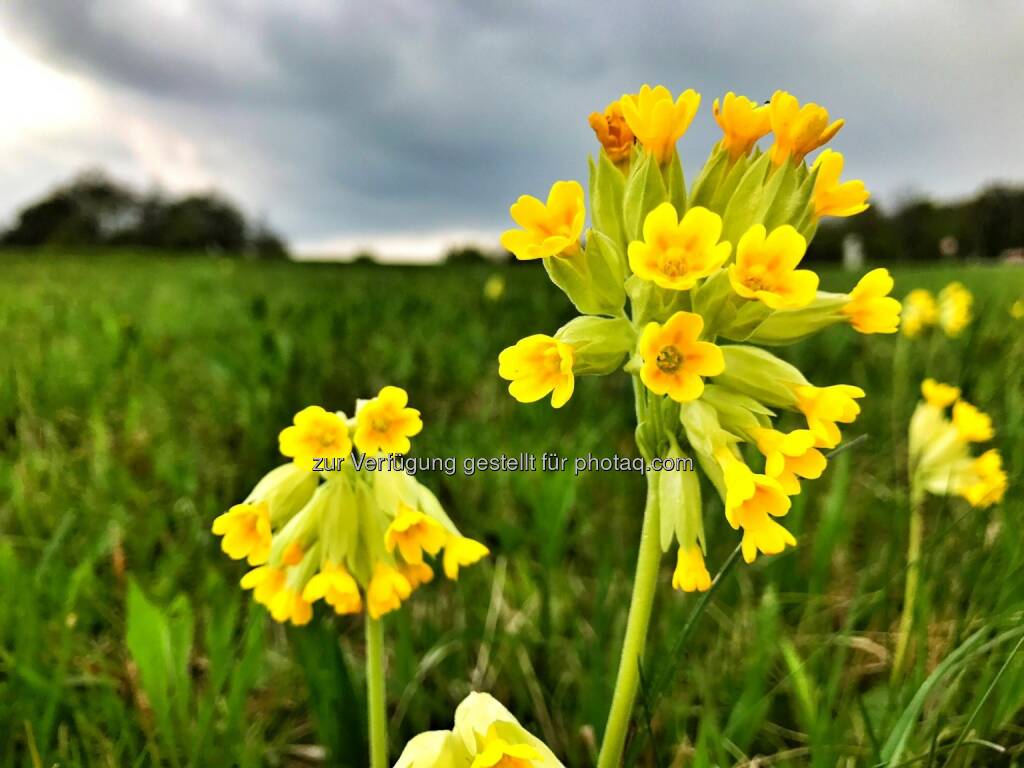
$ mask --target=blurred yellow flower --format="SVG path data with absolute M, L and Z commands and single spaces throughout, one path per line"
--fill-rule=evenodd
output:
M 744 560 L 748 563 L 755 561 L 757 552 L 768 555 L 781 553 L 787 545 L 795 547 L 796 541 L 792 534 L 772 518 L 787 515 L 792 503 L 778 481 L 765 475 L 755 474 L 728 449 L 720 449 L 716 457 L 723 471 L 726 488 L 725 510 L 727 520 L 734 529 L 742 528 L 743 532 L 741 547 Z
M 1010 316 L 1017 320 L 1024 319 L 1024 299 L 1018 299 L 1010 306 Z
M 385 545 L 389 553 L 393 552 L 397 547 L 403 559 L 410 564 L 418 564 L 423 562 L 423 552 L 433 556 L 439 553 L 444 545 L 448 535 L 440 523 L 421 512 L 412 509 L 400 501 L 398 513 L 385 532 Z
M 493 274 L 485 282 L 483 288 L 483 294 L 486 299 L 493 302 L 499 301 L 504 294 L 506 285 L 505 280 L 500 274 Z
M 1002 466 L 1002 457 L 998 449 L 990 449 L 973 460 L 960 479 L 957 490 L 972 506 L 983 508 L 991 506 L 1002 500 L 1008 487 L 1008 477 Z
M 689 290 L 700 280 L 719 269 L 728 258 L 732 246 L 727 242 L 719 242 L 723 225 L 720 216 L 702 207 L 690 208 L 680 221 L 672 203 L 661 203 L 646 216 L 643 226 L 643 241 L 632 241 L 628 247 L 629 266 L 638 277 L 652 281 L 660 287 L 675 290 Z
M 677 555 L 677 562 L 672 579 L 673 588 L 684 592 L 707 591 L 711 585 L 711 577 L 706 567 L 702 551 L 698 543 L 688 546 L 680 546 Z
M 259 565 L 266 562 L 270 552 L 271 540 L 271 523 L 268 505 L 264 502 L 254 504 L 246 503 L 234 505 L 226 513 L 219 515 L 212 523 L 212 533 L 223 537 L 221 543 L 222 550 L 234 560 L 246 558 L 250 565 Z
M 643 362 L 640 372 L 641 379 L 648 389 L 659 395 L 666 395 L 680 403 L 694 400 L 700 397 L 704 387 L 703 377 L 716 376 L 724 370 L 725 364 L 721 349 L 711 342 L 698 340 L 702 332 L 704 323 L 699 315 L 679 310 L 663 324 L 652 321 L 644 328 L 639 343 L 639 351 Z
M 887 269 L 879 268 L 869 272 L 862 277 L 850 294 L 850 300 L 843 308 L 843 312 L 851 324 L 858 332 L 866 334 L 881 333 L 894 333 L 898 330 L 902 306 L 899 301 L 889 296 L 892 290 L 894 282 Z
M 579 240 L 584 228 L 585 218 L 584 193 L 581 185 L 575 181 L 558 181 L 551 187 L 546 203 L 530 195 L 522 195 L 510 208 L 510 216 L 521 229 L 509 229 L 501 235 L 501 244 L 519 260 L 529 260 L 575 254 L 579 249 Z
M 313 467 L 315 458 L 334 459 L 348 457 L 352 449 L 347 423 L 342 415 L 327 412 L 321 406 L 308 406 L 294 416 L 293 425 L 282 430 L 279 436 L 279 448 L 282 455 L 293 458 L 295 465 L 310 471 Z
M 525 403 L 534 402 L 551 393 L 551 406 L 559 409 L 571 398 L 574 388 L 573 372 L 574 354 L 572 346 L 546 335 L 536 334 L 523 339 L 499 353 L 499 376 L 511 382 L 508 391 L 517 401 Z
M 362 612 L 362 601 L 357 582 L 344 566 L 337 565 L 328 560 L 321 564 L 319 572 L 311 578 L 304 588 L 302 598 L 311 604 L 322 598 L 339 614 L 350 614 Z
M 481 543 L 472 539 L 464 537 L 450 537 L 446 542 L 443 560 L 443 566 L 446 577 L 454 581 L 458 578 L 460 567 L 472 565 L 489 554 L 489 549 Z
M 815 297 L 819 280 L 818 275 L 812 271 L 795 269 L 806 252 L 806 239 L 791 225 L 780 226 L 768 234 L 764 226 L 759 224 L 748 229 L 740 239 L 737 247 L 735 263 L 728 268 L 729 279 L 734 290 L 743 298 L 756 299 L 773 309 L 795 309 L 808 305 Z
M 407 579 L 414 590 L 420 586 L 433 581 L 434 573 L 431 567 L 424 562 L 417 563 L 406 563 L 400 569 L 403 576 Z
M 969 442 L 984 442 L 993 439 L 994 433 L 991 417 L 966 401 L 961 400 L 953 406 L 953 424 L 962 440 Z
M 759 105 L 744 96 L 739 96 L 730 91 L 726 93 L 720 104 L 719 100 L 715 99 L 712 106 L 713 116 L 723 132 L 721 146 L 728 151 L 733 160 L 748 153 L 756 142 L 771 130 L 770 111 L 768 105 Z
M 795 430 L 785 433 L 769 428 L 760 428 L 752 431 L 758 449 L 765 458 L 765 474 L 778 481 L 787 495 L 797 495 L 800 491 L 799 478 L 818 479 L 825 470 L 827 462 L 825 456 L 815 447 L 816 437 L 810 430 Z
M 367 611 L 371 618 L 376 619 L 385 614 L 398 609 L 402 601 L 408 598 L 412 592 L 412 586 L 403 574 L 395 568 L 379 562 L 375 567 L 372 578 L 367 589 Z
M 651 87 L 645 83 L 637 94 L 624 94 L 619 101 L 626 123 L 641 145 L 662 164 L 669 160 L 675 150 L 675 144 L 686 132 L 699 107 L 701 96 L 691 89 L 684 92 L 674 101 L 671 93 L 663 86 Z
M 380 391 L 377 397 L 361 404 L 356 413 L 357 424 L 354 436 L 355 445 L 362 453 L 375 454 L 379 452 L 402 454 L 408 453 L 411 447 L 409 438 L 418 434 L 423 429 L 419 410 L 408 407 L 408 395 L 405 390 L 394 386 L 385 386 Z
M 798 100 L 789 93 L 779 90 L 774 93 L 770 102 L 770 121 L 775 141 L 770 151 L 773 164 L 779 165 L 788 160 L 799 164 L 807 154 L 828 142 L 842 128 L 844 121 L 839 119 L 829 124 L 829 116 L 826 109 L 814 103 L 807 103 L 801 107 Z
M 798 385 L 794 390 L 797 400 L 797 407 L 804 414 L 809 428 L 815 436 L 817 447 L 834 448 L 840 443 L 841 435 L 837 423 L 853 423 L 860 412 L 860 407 L 855 398 L 864 398 L 865 394 L 861 388 L 850 385 L 836 385 L 825 387 L 817 387 L 810 385 Z
M 947 336 L 957 337 L 970 322 L 972 318 L 971 312 L 973 301 L 973 296 L 970 291 L 959 282 L 955 281 L 940 290 L 938 305 L 938 321 Z
M 609 158 L 613 163 L 620 164 L 629 162 L 635 138 L 623 115 L 622 107 L 619 101 L 614 101 L 607 106 L 603 114 L 596 112 L 590 114 L 588 121 Z
M 312 618 L 312 604 L 304 599 L 299 592 L 286 586 L 276 592 L 270 600 L 268 607 L 271 615 L 274 620 L 281 623 L 291 622 L 294 626 L 302 626 L 310 622 Z
M 938 315 L 938 308 L 933 296 L 927 289 L 914 289 L 906 296 L 903 303 L 902 322 L 902 328 L 904 335 L 911 338 L 919 335 L 923 330 L 936 322 Z
M 921 388 L 921 392 L 927 403 L 937 408 L 944 409 L 958 400 L 962 391 L 957 387 L 939 382 L 931 378 L 926 378 L 922 383 Z
M 839 217 L 848 217 L 861 213 L 869 207 L 867 200 L 870 194 L 861 180 L 840 181 L 844 163 L 843 154 L 826 148 L 817 158 L 811 168 L 817 172 L 813 194 L 813 200 L 815 216 L 819 218 L 826 216 Z

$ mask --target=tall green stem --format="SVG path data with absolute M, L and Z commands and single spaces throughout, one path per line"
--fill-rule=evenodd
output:
M 902 613 L 897 636 L 897 640 L 891 674 L 894 681 L 903 674 L 906 661 L 910 637 L 913 629 L 915 608 L 920 578 L 920 566 L 923 531 L 923 495 L 914 489 L 912 493 L 907 561 L 907 572 Z
M 388 756 L 383 637 L 383 629 L 382 622 L 366 616 L 366 670 L 370 755 L 370 768 L 388 768 Z
M 642 662 L 655 591 L 661 554 L 659 536 L 659 507 L 656 490 L 649 479 L 636 571 L 622 652 L 610 711 L 598 760 L 598 768 L 619 768 L 638 687 L 640 667 Z

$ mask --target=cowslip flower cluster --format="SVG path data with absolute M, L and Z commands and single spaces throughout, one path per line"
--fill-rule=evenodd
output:
M 902 330 L 904 335 L 911 338 L 919 336 L 930 327 L 939 326 L 947 336 L 953 338 L 959 336 L 972 320 L 973 295 L 961 282 L 955 281 L 945 286 L 939 293 L 937 298 L 926 289 L 914 289 L 903 299 L 903 315 Z
M 280 453 L 292 460 L 268 472 L 245 499 L 214 520 L 212 528 L 229 558 L 247 561 L 253 568 L 240 580 L 243 588 L 253 590 L 255 600 L 266 606 L 275 620 L 302 626 L 312 619 L 314 603 L 321 599 L 338 614 L 354 614 L 364 610 L 374 619 L 399 608 L 419 586 L 432 580 L 435 573 L 428 560 L 437 556 L 448 579 L 457 579 L 460 567 L 475 563 L 489 553 L 485 545 L 461 535 L 434 495 L 413 477 L 379 461 L 376 466 L 354 461 L 353 446 L 364 457 L 408 453 L 412 438 L 423 428 L 419 411 L 409 407 L 406 391 L 387 385 L 373 399 L 358 402 L 354 418 L 313 405 L 301 410 L 279 436 Z
M 540 259 L 549 275 L 582 314 L 551 335 L 535 333 L 500 353 L 499 370 L 515 400 L 533 402 L 550 395 L 553 408 L 563 407 L 572 396 L 577 375 L 606 375 L 624 367 L 637 388 L 638 446 L 645 458 L 694 456 L 722 498 L 729 525 L 742 531 L 742 552 L 748 563 L 759 553 L 776 554 L 797 541 L 780 523 L 804 481 L 819 478 L 826 466 L 824 450 L 838 446 L 841 425 L 855 421 L 864 391 L 849 385 L 815 386 L 797 369 L 762 347 L 790 344 L 835 324 L 847 324 L 863 334 L 897 332 L 901 303 L 889 296 L 894 282 L 884 268 L 867 273 L 849 293 L 821 292 L 818 275 L 804 264 L 807 246 L 823 216 L 851 216 L 867 208 L 868 192 L 861 181 L 842 181 L 843 155 L 826 149 L 809 165 L 804 158 L 836 136 L 844 121 L 830 119 L 826 109 L 778 90 L 766 105 L 730 92 L 713 102 L 712 113 L 723 134 L 692 184 L 687 186 L 675 146 L 698 112 L 701 96 L 690 89 L 675 97 L 664 86 L 644 86 L 589 117 L 602 148 L 590 165 L 588 192 L 576 181 L 556 181 L 545 201 L 523 195 L 509 210 L 517 227 L 504 233 L 501 243 L 520 260 Z M 662 551 L 678 546 L 673 586 L 684 591 L 707 590 L 711 581 L 704 562 L 705 545 L 699 482 L 694 472 L 668 471 L 649 474 L 658 514 Z M 764 459 L 757 470 L 745 462 L 741 445 L 751 445 Z M 783 427 L 783 412 L 792 412 L 805 423 Z M 764 152 L 757 143 L 770 133 L 774 143 Z
M 991 448 L 976 456 L 971 454 L 971 444 L 991 441 L 996 435 L 990 417 L 960 397 L 961 393 L 957 387 L 941 383 L 929 378 L 924 380 L 921 387 L 923 399 L 917 406 L 911 419 L 909 434 L 910 472 L 912 493 L 919 501 L 925 493 L 962 496 L 971 506 L 985 508 L 1000 502 L 1007 491 L 1008 480 L 999 450 Z M 951 419 L 946 413 L 951 406 Z
M 526 768 L 562 768 L 562 764 L 544 743 L 524 729 L 513 715 L 499 702 L 487 693 L 470 693 L 456 708 L 453 730 L 429 731 L 416 736 L 406 745 L 394 768 Z

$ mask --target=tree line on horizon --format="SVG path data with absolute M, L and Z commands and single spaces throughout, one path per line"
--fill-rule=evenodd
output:
M 264 223 L 249 221 L 236 205 L 218 192 L 191 193 L 176 198 L 158 190 L 141 193 L 98 170 L 90 170 L 76 176 L 20 210 L 9 228 L 0 234 L 0 245 L 13 249 L 57 249 L 126 248 L 170 252 L 182 252 L 266 259 L 288 257 L 285 242 Z

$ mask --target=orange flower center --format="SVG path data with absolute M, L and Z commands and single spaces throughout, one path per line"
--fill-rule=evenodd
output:
M 672 345 L 667 345 L 659 353 L 656 359 L 656 365 L 662 371 L 668 374 L 673 374 L 677 372 L 683 363 L 683 356 L 676 346 Z

